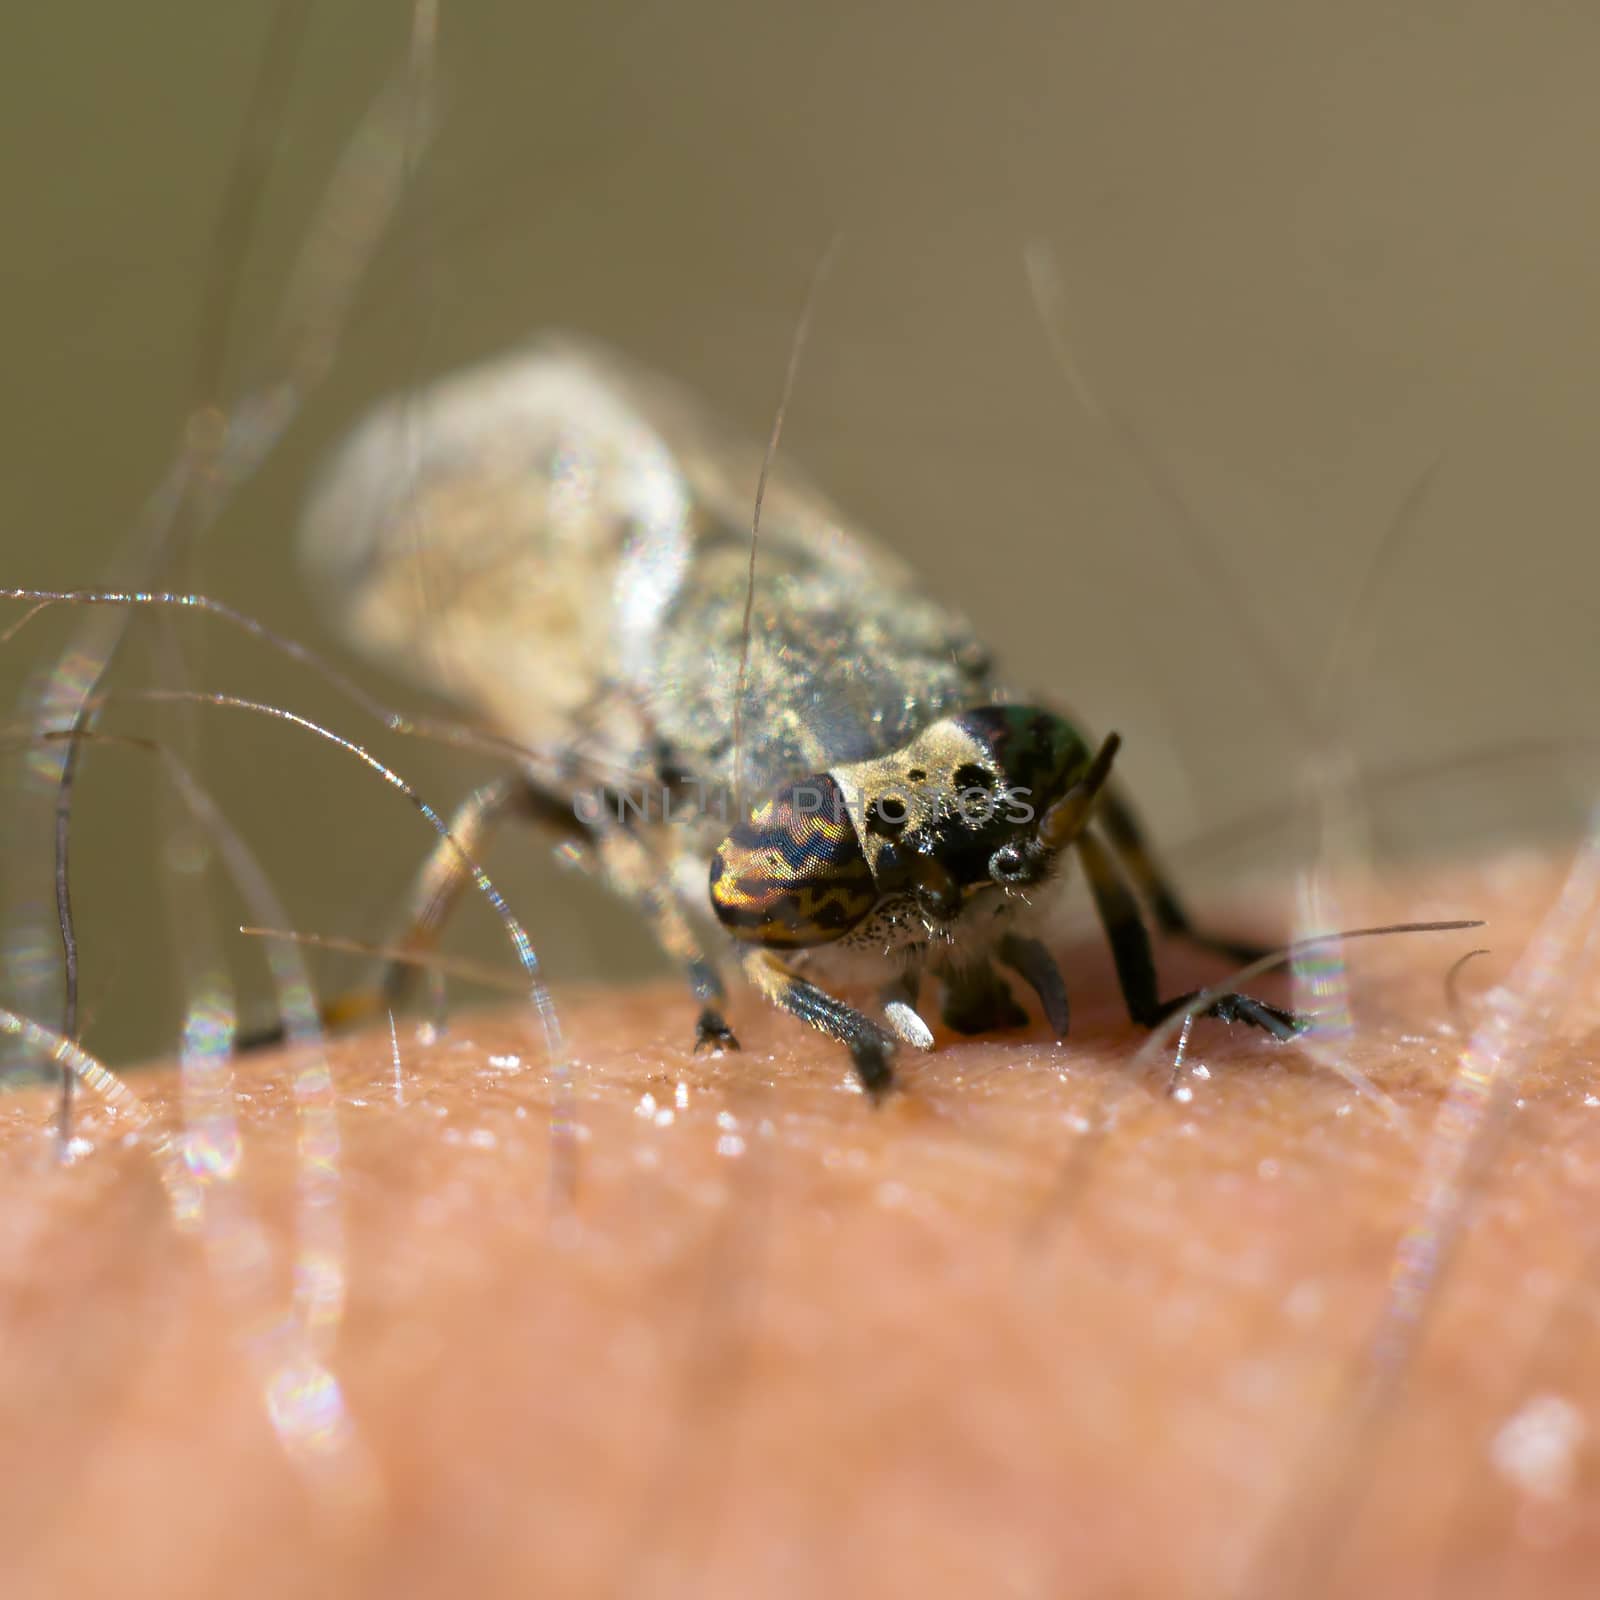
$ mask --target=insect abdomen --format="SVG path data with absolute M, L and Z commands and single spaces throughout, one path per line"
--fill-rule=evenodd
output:
M 825 943 L 843 936 L 870 912 L 878 897 L 873 878 L 837 785 L 824 774 L 783 788 L 753 811 L 749 821 L 736 826 L 712 857 L 709 894 L 719 920 L 738 938 L 766 944 L 799 947 Z

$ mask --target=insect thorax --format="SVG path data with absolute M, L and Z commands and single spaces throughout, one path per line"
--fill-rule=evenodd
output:
M 786 559 L 786 551 L 763 557 L 751 605 L 751 637 L 741 723 L 740 771 L 736 772 L 733 733 L 748 580 L 747 537 L 701 555 L 662 626 L 653 659 L 650 712 L 661 743 L 696 773 L 754 799 L 792 778 L 885 753 L 952 710 L 991 699 L 988 657 L 959 618 L 910 590 L 886 587 L 863 592 L 858 581 Z

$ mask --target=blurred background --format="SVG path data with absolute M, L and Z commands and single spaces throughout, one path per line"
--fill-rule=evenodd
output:
M 1597 13 L 1543 4 L 1012 4 L 490 6 L 444 0 L 438 22 L 436 135 L 355 301 L 336 364 L 285 440 L 194 553 L 192 584 L 323 650 L 339 648 L 294 570 L 293 535 L 308 474 L 374 399 L 558 325 L 588 332 L 681 379 L 756 438 L 769 430 L 808 276 L 835 231 L 844 243 L 818 305 L 782 447 L 847 509 L 968 611 L 1021 683 L 1124 735 L 1127 781 L 1194 892 L 1296 852 L 1297 773 L 1334 726 L 1349 732 L 1385 859 L 1571 828 L 1594 784 L 1595 595 L 1600 592 L 1592 418 L 1600 376 Z M 0 585 L 92 586 L 166 469 L 196 394 L 208 262 L 251 91 L 280 0 L 69 1 L 20 14 L 8 28 L 0 149 L 6 207 Z M 377 937 L 432 836 L 402 801 L 306 735 L 218 711 L 202 713 L 200 771 L 305 930 Z M 171 1047 L 179 996 L 159 890 L 163 845 L 153 770 L 136 752 L 91 748 L 83 760 L 73 857 L 90 1047 L 121 1060 Z M 227 371 L 240 382 L 270 356 L 279 296 L 327 180 L 368 104 L 406 60 L 408 7 L 348 0 L 312 6 L 228 326 Z M 660 967 L 636 921 L 511 832 L 490 861 L 555 978 L 624 977 Z M 374 744 L 442 808 L 493 769 L 450 752 L 385 738 L 324 684 L 211 622 L 189 620 L 196 683 L 273 700 Z M 1082 407 L 1055 360 L 1023 268 L 1028 245 L 1054 260 L 1076 359 L 1155 464 Z M 9 707 L 75 621 L 51 612 L 0 648 L 0 696 Z M 52 846 L 10 818 L 0 872 L 36 871 Z M 490 917 L 469 906 L 452 948 L 504 962 Z M 232 941 L 248 1013 L 265 1014 L 259 950 Z M 104 725 L 171 735 L 170 707 L 110 710 Z M 1374 560 L 1402 505 L 1431 468 L 1428 493 L 1374 575 Z M 1315 698 L 1346 617 L 1357 624 L 1319 718 Z M 428 709 L 413 692 L 362 668 L 363 680 L 409 710 Z M 117 681 L 150 681 L 137 636 Z

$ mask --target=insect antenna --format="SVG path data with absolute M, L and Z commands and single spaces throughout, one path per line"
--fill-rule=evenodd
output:
M 1108 780 L 1115 757 L 1121 745 L 1120 735 L 1113 733 L 1106 737 L 1081 779 L 1041 817 L 1039 836 L 1042 843 L 1051 850 L 1058 850 L 1079 833 L 1093 811 L 1095 801 Z
M 740 657 L 735 682 L 732 729 L 734 808 L 735 819 L 745 815 L 744 765 L 743 760 L 744 708 L 747 691 L 762 507 L 771 470 L 774 463 L 819 292 L 840 247 L 843 235 L 836 232 L 814 266 L 792 336 L 782 389 L 758 477 L 753 507 L 746 592 L 741 629 Z

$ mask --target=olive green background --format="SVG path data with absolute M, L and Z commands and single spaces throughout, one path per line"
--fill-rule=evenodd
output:
M 1600 11 L 1542 3 L 900 4 L 443 5 L 438 60 L 442 128 L 362 294 L 337 369 L 271 463 L 196 555 L 195 583 L 304 640 L 332 647 L 293 571 L 291 533 L 307 471 L 375 396 L 557 324 L 598 334 L 685 380 L 758 437 L 768 430 L 807 276 L 836 230 L 844 244 L 817 309 L 784 444 L 853 513 L 967 608 L 1023 682 L 1125 735 L 1125 772 L 1161 837 L 1174 842 L 1293 799 L 1298 766 L 1322 737 L 1308 710 L 1342 616 L 1353 605 L 1371 644 L 1345 656 L 1329 706 L 1362 760 L 1381 846 L 1392 853 L 1572 824 L 1594 776 L 1595 402 L 1600 389 Z M 200 288 L 272 0 L 146 0 L 137 7 L 79 1 L 23 10 L 8 23 L 0 111 L 5 373 L 0 432 L 0 583 L 91 584 L 168 461 L 193 392 Z M 341 757 L 294 732 L 210 711 L 202 719 L 206 776 L 306 929 L 374 935 L 429 835 L 417 816 Z M 86 758 L 75 864 L 92 1043 L 115 1057 L 159 1049 L 174 1036 L 172 941 L 157 890 L 161 842 L 148 762 L 107 749 Z M 406 7 L 355 0 L 315 6 L 231 326 L 236 372 L 269 349 L 276 295 L 341 143 L 406 48 Z M 654 960 L 631 919 L 511 837 L 492 860 L 556 976 L 637 973 Z M 371 727 L 325 686 L 205 622 L 193 622 L 197 682 L 269 697 L 365 738 Z M 1115 432 L 1082 410 L 1052 359 L 1021 265 L 1029 240 L 1054 253 L 1080 363 L 1192 509 L 1186 519 Z M 443 805 L 487 768 L 386 738 L 379 747 Z M 1231 850 L 1178 854 L 1191 883 L 1295 846 L 1294 832 L 1256 826 Z M 52 615 L 0 649 L 0 691 L 9 705 L 26 670 L 66 635 Z M 1427 501 L 1375 581 L 1371 561 L 1404 498 L 1437 462 Z M 1404 785 L 1378 780 L 1397 767 L 1478 750 L 1488 758 Z M 491 920 L 473 907 L 458 947 L 494 954 Z M 124 707 L 107 724 L 159 730 L 172 713 Z M 239 947 L 249 1006 L 260 1010 L 259 953 Z M 121 681 L 149 676 L 136 650 Z

